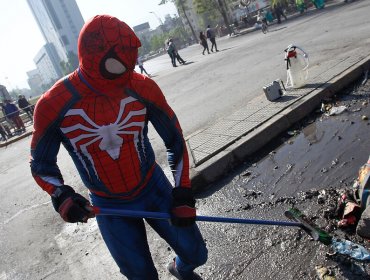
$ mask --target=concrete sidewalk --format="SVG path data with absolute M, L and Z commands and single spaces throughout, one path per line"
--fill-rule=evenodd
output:
M 191 160 L 191 175 L 192 185 L 195 191 L 199 191 L 205 189 L 207 185 L 219 179 L 231 169 L 242 162 L 248 156 L 256 152 L 276 136 L 287 129 L 319 107 L 323 99 L 327 98 L 339 92 L 345 87 L 357 80 L 370 68 L 370 55 L 358 53 L 350 56 L 339 57 L 333 62 L 323 63 L 320 68 L 310 70 L 308 85 L 299 89 L 289 90 L 280 98 L 272 102 L 267 100 L 261 87 L 261 95 L 253 99 L 242 109 L 218 121 L 211 126 L 190 135 L 186 140 Z
M 213 125 L 196 132 L 186 138 L 191 164 L 191 175 L 192 185 L 195 191 L 199 191 L 220 178 L 231 169 L 242 162 L 248 156 L 256 152 L 275 137 L 319 107 L 322 100 L 335 94 L 362 76 L 370 67 L 370 55 L 366 56 L 359 52 L 357 55 L 338 58 L 337 63 L 333 65 L 322 65 L 321 69 L 327 69 L 323 71 L 311 71 L 308 83 L 304 88 L 287 91 L 281 98 L 271 102 L 267 100 L 261 88 L 261 95 L 251 101 L 243 108 L 222 119 L 217 120 Z M 32 135 L 32 125 L 26 127 L 26 132 L 20 135 L 14 136 L 5 142 L 0 142 L 0 148 Z
M 197 192 L 219 179 L 229 170 L 239 164 L 248 156 L 256 152 L 275 137 L 319 107 L 322 100 L 333 95 L 362 76 L 364 72 L 370 68 L 370 55 L 366 56 L 359 51 L 355 56 L 339 58 L 334 65 L 322 65 L 321 69 L 325 71 L 315 70 L 310 72 L 310 77 L 307 85 L 301 89 L 289 90 L 279 99 L 273 102 L 268 101 L 261 90 L 261 95 L 248 103 L 244 108 L 233 113 L 227 117 L 216 121 L 213 125 L 196 132 L 186 138 L 191 162 L 191 178 L 193 187 Z M 5 142 L 0 142 L 0 148 L 11 144 L 32 134 L 32 125 L 26 128 L 26 132 L 20 135 L 14 136 Z
M 370 67 L 370 49 L 366 49 L 363 54 L 357 53 L 345 56 L 339 56 L 327 62 L 322 63 L 319 69 L 309 69 L 310 73 L 307 85 L 301 89 L 289 90 L 279 99 L 273 102 L 267 100 L 261 87 L 261 96 L 250 101 L 244 108 L 233 113 L 229 116 L 218 120 L 211 126 L 194 133 L 186 138 L 187 145 L 191 161 L 191 176 L 192 186 L 195 191 L 202 191 L 211 183 L 216 181 L 233 168 L 244 161 L 246 157 L 255 153 L 280 133 L 284 131 L 319 107 L 323 99 L 334 95 L 361 77 Z M 321 11 L 312 6 L 302 14 L 297 12 L 287 16 L 289 20 Z M 347 4 L 342 1 L 333 1 L 326 2 L 325 10 Z M 253 27 L 240 30 L 238 36 L 261 30 Z M 276 19 L 269 27 L 277 25 Z
M 6 141 L 0 141 L 0 148 L 4 147 L 18 141 L 31 135 L 32 135 L 32 132 L 33 128 L 32 124 L 30 125 L 26 125 L 26 132 L 23 133 L 18 135 L 15 135 L 10 138 Z

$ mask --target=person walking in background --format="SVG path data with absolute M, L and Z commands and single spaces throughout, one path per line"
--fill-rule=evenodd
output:
M 215 48 L 215 51 L 218 52 L 216 41 L 216 36 L 214 30 L 209 26 L 211 25 L 208 25 L 206 31 L 206 35 L 208 39 L 210 39 L 212 45 L 211 46 L 211 50 L 213 53 L 213 48 Z
M 5 100 L 4 111 L 6 116 L 15 124 L 17 131 L 21 132 L 25 132 L 26 131 L 25 126 L 21 118 L 20 119 L 19 111 L 18 107 L 14 104 L 9 101 L 11 100 Z
M 181 56 L 179 55 L 178 50 L 175 44 L 174 43 L 172 38 L 170 38 L 169 41 L 172 46 L 173 46 L 174 50 L 174 54 L 177 61 L 181 64 L 185 64 L 186 62 L 187 61 L 183 60 Z
M 170 56 L 171 62 L 173 66 L 173 67 L 177 67 L 176 62 L 176 58 L 175 49 L 173 43 L 172 43 L 168 40 L 166 44 L 167 46 L 166 45 L 166 50 L 169 56 Z
M 19 95 L 18 98 L 18 104 L 19 108 L 23 110 L 28 116 L 31 122 L 32 122 L 33 118 L 33 112 L 31 104 L 28 102 L 24 95 Z
M 7 133 L 5 129 L 1 123 L 0 124 L 0 131 L 1 139 L 2 141 L 6 141 L 8 137 Z
M 283 7 L 281 3 L 279 1 L 278 4 L 277 2 L 273 8 L 274 8 L 275 15 L 277 19 L 277 23 L 280 24 L 281 22 L 281 16 L 283 16 L 287 21 L 287 18 L 283 11 Z
M 142 75 L 143 73 L 144 72 L 147 76 L 151 77 L 151 75 L 147 73 L 147 72 L 144 67 L 143 64 L 142 58 L 139 56 L 137 60 L 137 63 L 140 69 Z
M 161 89 L 155 81 L 134 71 L 141 42 L 132 29 L 124 22 L 115 17 L 107 15 L 98 15 L 84 23 L 78 39 L 78 53 L 79 65 L 77 69 L 53 85 L 37 102 L 34 114 L 34 130 L 31 142 L 31 171 L 36 183 L 51 196 L 52 206 L 65 222 L 74 223 L 87 221 L 95 216 L 102 237 L 121 273 L 131 280 L 158 280 L 158 273 L 154 264 L 147 238 L 146 227 L 150 226 L 166 241 L 176 254 L 175 258 L 170 260 L 167 269 L 177 279 L 201 279 L 193 270 L 205 263 L 208 257 L 208 251 L 199 228 L 195 222 L 196 216 L 195 200 L 191 186 L 189 171 L 189 158 L 182 130 L 176 115 L 168 103 Z M 68 178 L 64 178 L 58 166 L 57 157 L 61 143 L 66 148 L 73 160 L 81 179 L 80 184 L 88 189 L 90 201 L 77 192 L 77 188 L 68 185 L 68 181 L 77 182 Z M 173 186 L 156 160 L 156 155 L 150 141 L 149 132 L 153 127 L 167 148 L 168 161 L 174 180 Z M 102 207 L 133 211 L 156 211 L 170 214 L 170 221 L 166 220 L 136 218 L 113 215 L 97 215 Z
M 208 54 L 210 54 L 208 45 L 207 38 L 202 31 L 200 31 L 199 40 L 200 38 L 200 43 L 203 47 L 203 49 L 202 54 L 205 55 L 205 53 L 204 53 L 207 49 Z

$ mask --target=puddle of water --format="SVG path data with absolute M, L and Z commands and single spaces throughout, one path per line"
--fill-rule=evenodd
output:
M 315 121 L 301 130 L 298 135 L 291 137 L 282 145 L 276 150 L 258 162 L 258 165 L 251 166 L 248 170 L 251 174 L 245 187 L 248 189 L 252 189 L 261 191 L 268 195 L 287 196 L 296 194 L 297 192 L 330 187 L 335 187 L 341 184 L 351 184 L 357 175 L 359 166 L 366 161 L 369 155 L 370 147 L 370 140 L 368 136 L 368 132 L 370 127 L 368 122 L 361 120 L 361 114 L 357 113 L 345 113 L 339 116 L 327 117 Z M 369 107 L 366 111 L 370 112 Z

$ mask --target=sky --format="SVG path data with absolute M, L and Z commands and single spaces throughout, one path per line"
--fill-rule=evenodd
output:
M 33 59 L 44 44 L 45 42 L 26 0 L 0 0 L 2 11 L 0 19 L 0 84 L 5 85 L 9 91 L 15 88 L 29 88 L 27 81 L 27 72 L 36 68 Z M 161 0 L 75 0 L 85 21 L 98 14 L 108 14 L 116 17 L 124 21 L 131 27 L 148 21 L 153 30 L 160 24 L 158 17 L 163 21 L 165 16 L 169 14 L 172 16 L 177 13 L 175 6 L 171 3 L 163 5 L 157 5 Z

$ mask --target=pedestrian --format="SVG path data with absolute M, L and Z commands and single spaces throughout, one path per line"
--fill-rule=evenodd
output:
M 179 55 L 178 50 L 176 46 L 173 41 L 173 39 L 169 39 L 170 45 L 171 43 L 174 49 L 174 54 L 177 61 L 181 64 L 185 64 L 186 62 L 187 61 L 183 60 L 181 56 Z
M 273 15 L 270 9 L 267 9 L 265 16 L 267 23 L 268 26 L 268 23 L 272 23 L 274 19 Z
M 151 77 L 151 75 L 147 73 L 147 72 L 144 67 L 143 64 L 142 58 L 139 56 L 137 60 L 137 63 L 140 69 L 142 75 L 143 73 L 144 72 L 147 76 Z
M 314 5 L 316 9 L 323 9 L 325 6 L 325 1 L 323 0 L 311 0 L 311 1 Z
M 211 50 L 213 53 L 213 48 L 215 48 L 215 51 L 218 52 L 216 41 L 215 34 L 214 30 L 209 26 L 211 25 L 208 25 L 206 31 L 206 35 L 209 40 L 210 38 L 211 44 Z
M 177 67 L 176 62 L 176 56 L 175 51 L 174 44 L 172 43 L 168 40 L 167 39 L 166 46 L 166 50 L 170 57 L 172 65 L 174 66 L 172 67 Z
M 23 121 L 20 116 L 18 107 L 9 100 L 5 100 L 4 110 L 6 117 L 10 119 L 14 124 L 16 128 L 17 132 L 25 132 L 26 130 Z
M 267 21 L 266 16 L 263 10 L 259 10 L 257 14 L 257 23 L 260 24 L 265 23 L 263 24 L 268 25 Z
M 277 19 L 277 23 L 280 24 L 281 22 L 281 16 L 283 16 L 287 21 L 287 18 L 283 11 L 283 8 L 281 3 L 279 1 L 274 7 L 274 9 L 275 15 Z
M 207 38 L 202 31 L 200 31 L 199 40 L 200 38 L 200 43 L 203 47 L 203 49 L 202 54 L 205 55 L 205 53 L 204 53 L 207 49 L 208 54 L 210 54 L 208 45 Z
M 31 122 L 33 119 L 33 113 L 32 106 L 27 100 L 24 95 L 19 95 L 18 98 L 18 104 L 19 108 L 23 110 L 28 116 Z
M 11 127 L 12 128 L 16 129 L 15 128 L 15 126 L 11 119 L 6 115 L 5 110 L 5 104 L 2 102 L 0 102 L 0 107 L 5 120 Z M 7 125 L 6 127 L 10 130 L 10 129 Z M 5 125 L 4 126 L 5 128 Z
M 7 124 L 2 124 L 5 130 L 8 137 L 8 138 L 13 137 L 13 135 L 11 131 L 11 130 Z
M 6 141 L 8 137 L 8 136 L 5 129 L 1 123 L 0 124 L 0 131 L 1 139 L 2 141 Z
M 79 68 L 54 84 L 37 102 L 34 114 L 34 131 L 31 142 L 31 170 L 36 182 L 49 194 L 54 208 L 66 222 L 85 222 L 96 215 L 91 206 L 140 211 L 154 211 L 171 213 L 171 221 L 154 219 L 146 219 L 147 223 L 165 240 L 177 255 L 167 267 L 170 273 L 179 279 L 201 279 L 193 270 L 207 261 L 207 248 L 195 220 L 196 215 L 195 202 L 190 183 L 188 153 L 180 125 L 176 116 L 158 85 L 150 78 L 142 79 L 141 75 L 134 70 L 141 42 L 127 24 L 114 17 L 106 15 L 99 15 L 85 22 L 78 39 Z M 154 265 L 149 248 L 143 219 L 112 216 L 97 215 L 96 219 L 104 241 L 121 272 L 129 279 L 158 280 L 158 274 Z M 90 201 L 78 193 L 77 189 L 68 185 L 68 179 L 64 180 L 57 164 L 57 156 L 60 144 L 64 145 L 76 166 L 83 183 L 89 190 Z M 167 148 L 169 165 L 175 178 L 173 187 L 161 167 L 155 162 L 155 155 L 148 136 L 149 121 L 163 140 Z

